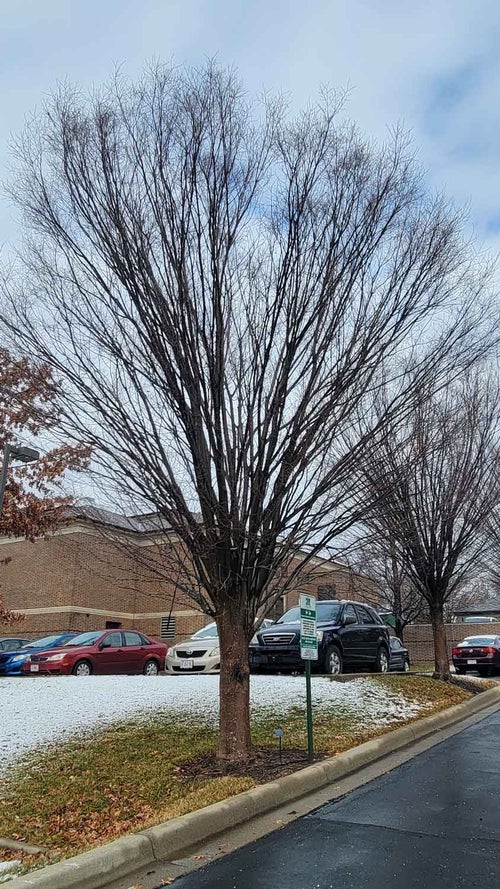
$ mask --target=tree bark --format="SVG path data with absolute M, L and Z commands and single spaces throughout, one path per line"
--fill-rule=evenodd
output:
M 435 658 L 435 666 L 434 677 L 439 679 L 450 680 L 449 656 L 447 640 L 442 606 L 431 609 L 431 621 L 433 630 L 433 634 Z
M 245 762 L 250 758 L 252 750 L 249 707 L 249 640 L 241 621 L 241 615 L 232 610 L 223 612 L 217 619 L 221 657 L 220 680 L 220 698 L 219 713 L 220 717 L 219 758 L 228 762 Z

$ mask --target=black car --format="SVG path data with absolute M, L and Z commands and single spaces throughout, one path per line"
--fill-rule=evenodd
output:
M 390 663 L 389 668 L 392 671 L 407 672 L 410 670 L 410 658 L 408 650 L 403 645 L 400 639 L 396 637 L 390 637 Z
M 30 640 L 20 638 L 16 637 L 0 637 L 0 651 L 12 651 L 17 650 L 25 646 Z
M 469 672 L 478 672 L 480 676 L 488 676 L 495 672 L 500 672 L 500 637 L 495 635 L 468 636 L 452 650 L 453 664 L 457 673 L 462 674 Z
M 346 669 L 367 668 L 380 672 L 387 672 L 389 668 L 390 650 L 389 632 L 382 620 L 371 607 L 365 604 L 349 601 L 326 600 L 317 602 L 318 661 L 312 662 L 312 667 L 319 673 L 340 674 Z M 300 656 L 300 608 L 296 606 L 288 611 L 272 626 L 257 633 L 250 647 L 250 667 L 253 672 L 262 669 L 287 670 L 301 670 L 305 665 Z

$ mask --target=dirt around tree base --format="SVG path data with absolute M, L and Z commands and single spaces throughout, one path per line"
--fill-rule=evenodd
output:
M 292 773 L 309 765 L 306 751 L 302 749 L 283 749 L 281 759 L 278 750 L 261 747 L 254 747 L 251 760 L 245 763 L 229 763 L 218 759 L 216 754 L 210 753 L 201 754 L 182 764 L 177 771 L 182 776 L 194 778 L 198 777 L 213 778 L 228 776 L 237 776 L 250 777 L 260 784 Z M 314 755 L 314 763 L 327 757 L 325 752 L 319 751 Z

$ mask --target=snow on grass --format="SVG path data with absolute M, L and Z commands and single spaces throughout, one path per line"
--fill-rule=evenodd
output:
M 42 677 L 34 679 L 14 678 L 0 679 L 0 766 L 32 748 L 118 721 L 154 713 L 159 713 L 173 719 L 187 717 L 215 725 L 218 717 L 218 676 L 155 677 L 133 676 L 94 676 L 90 677 Z M 400 722 L 426 710 L 426 704 L 407 701 L 403 695 L 386 687 L 374 680 L 363 678 L 344 683 L 318 677 L 312 683 L 313 707 L 353 716 L 359 728 Z M 305 708 L 305 681 L 303 677 L 268 676 L 251 676 L 251 704 L 253 716 L 273 714 L 277 717 L 285 714 L 289 708 Z

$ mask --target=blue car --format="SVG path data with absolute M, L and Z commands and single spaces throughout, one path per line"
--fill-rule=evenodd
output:
M 0 676 L 5 676 L 22 675 L 22 665 L 30 655 L 34 652 L 58 647 L 63 645 L 68 641 L 76 636 L 76 633 L 65 633 L 63 634 L 53 635 L 29 642 L 23 647 L 15 651 L 0 651 Z

